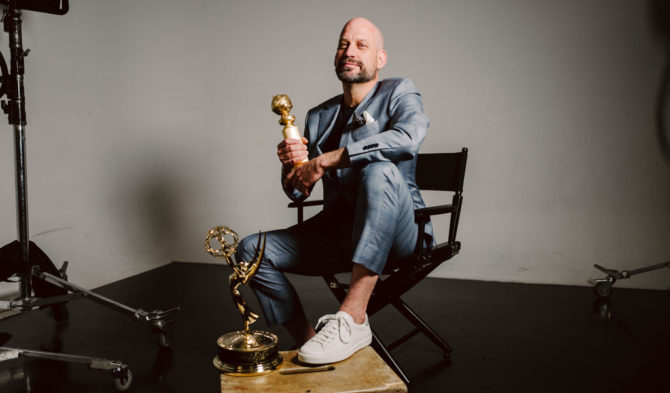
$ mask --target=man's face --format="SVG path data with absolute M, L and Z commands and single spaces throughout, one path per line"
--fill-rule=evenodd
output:
M 335 55 L 335 70 L 338 77 L 342 82 L 349 83 L 364 83 L 376 79 L 379 67 L 378 60 L 378 45 L 374 29 L 374 26 L 368 26 L 365 22 L 353 21 L 346 25 L 341 34 L 339 39 L 337 51 Z

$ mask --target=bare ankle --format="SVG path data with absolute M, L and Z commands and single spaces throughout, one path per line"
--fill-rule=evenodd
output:
M 366 318 L 365 313 L 364 311 L 356 310 L 351 310 L 345 307 L 341 307 L 339 311 L 342 311 L 350 315 L 353 319 L 354 323 L 359 324 L 361 324 L 365 322 Z

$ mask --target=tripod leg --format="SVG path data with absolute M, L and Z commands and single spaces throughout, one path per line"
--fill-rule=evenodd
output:
M 86 298 L 100 304 L 131 316 L 134 320 L 149 324 L 154 332 L 158 334 L 158 344 L 164 347 L 169 346 L 169 324 L 174 320 L 167 319 L 179 310 L 179 307 L 167 310 L 156 310 L 149 312 L 139 309 L 134 309 L 121 303 L 98 294 L 49 273 L 44 272 L 38 267 L 33 267 L 33 276 L 50 283 L 58 286 L 74 293 L 80 293 Z
M 128 389 L 132 381 L 132 373 L 126 364 L 120 361 L 111 360 L 91 357 L 50 352 L 28 350 L 4 347 L 0 347 L 0 362 L 7 360 L 16 359 L 20 357 L 49 360 L 88 365 L 90 368 L 105 371 L 110 371 L 114 379 L 115 388 L 120 391 L 124 391 Z

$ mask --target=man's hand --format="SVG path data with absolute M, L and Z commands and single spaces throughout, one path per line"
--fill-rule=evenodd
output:
M 302 162 L 308 155 L 307 146 L 308 140 L 302 136 L 302 141 L 295 139 L 286 139 L 280 142 L 277 146 L 277 155 L 284 168 L 291 168 L 296 164 Z
M 311 160 L 304 164 L 292 169 L 285 179 L 285 186 L 291 186 L 306 196 L 308 196 L 314 184 L 324 176 L 326 170 L 333 168 L 340 168 L 349 165 L 348 155 L 344 153 L 345 149 L 341 148 L 337 150 L 325 153 Z
M 319 157 L 317 157 L 293 169 L 285 178 L 285 185 L 291 186 L 306 196 L 309 196 L 311 190 L 314 184 L 323 177 L 325 170 L 319 163 Z

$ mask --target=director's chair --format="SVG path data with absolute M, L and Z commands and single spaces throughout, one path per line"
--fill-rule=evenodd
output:
M 460 252 L 461 244 L 456 238 L 463 198 L 462 194 L 468 151 L 465 147 L 459 152 L 444 153 L 418 154 L 416 172 L 416 182 L 420 190 L 445 191 L 452 195 L 450 204 L 426 207 L 415 211 L 415 219 L 419 227 L 419 235 L 417 239 L 417 245 L 413 254 L 400 260 L 389 261 L 383 275 L 378 281 L 368 304 L 367 315 L 372 315 L 388 305 L 392 305 L 410 322 L 415 326 L 413 330 L 389 344 L 385 345 L 374 331 L 372 346 L 405 382 L 409 384 L 409 380 L 389 351 L 405 342 L 419 333 L 423 333 L 442 350 L 446 361 L 450 362 L 452 347 L 442 338 L 399 297 L 417 284 L 443 262 L 448 260 Z M 425 226 L 433 216 L 450 213 L 450 223 L 447 241 L 428 248 L 423 247 Z M 342 303 L 347 293 L 348 285 L 340 282 L 334 275 L 325 275 L 324 279 L 337 299 Z M 304 207 L 323 205 L 323 200 L 291 202 L 288 207 L 297 209 L 298 223 L 303 223 Z

